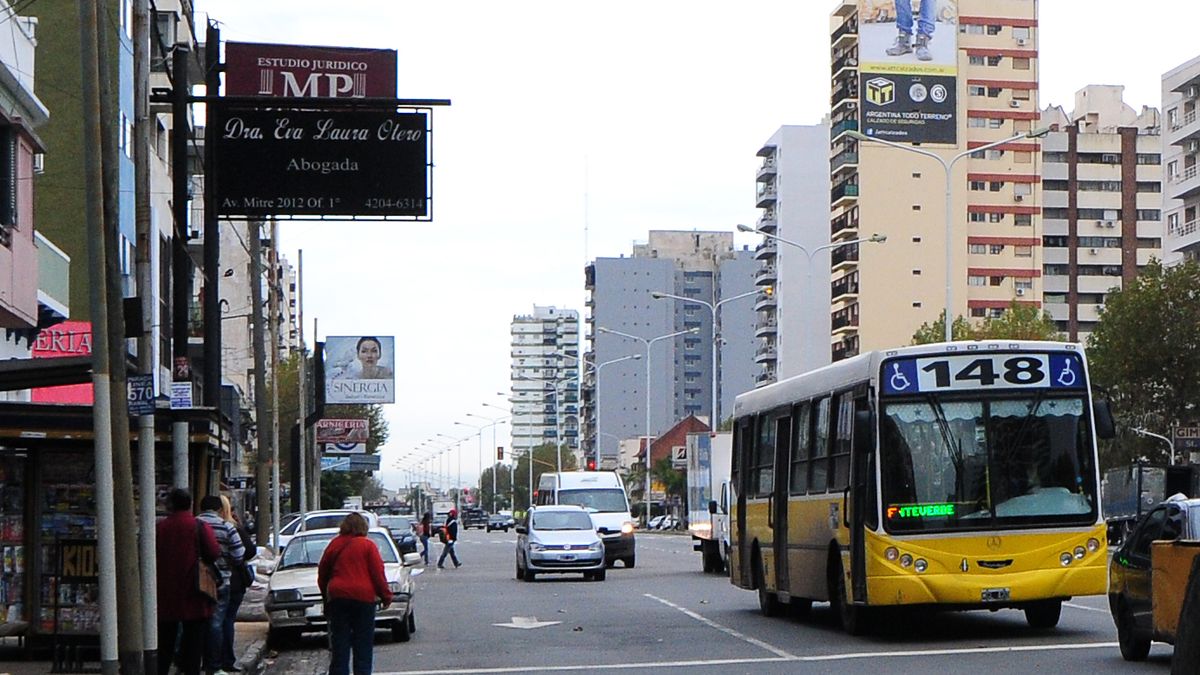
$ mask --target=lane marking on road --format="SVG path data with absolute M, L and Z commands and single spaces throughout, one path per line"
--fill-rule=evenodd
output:
M 1105 614 L 1109 614 L 1111 610 L 1106 609 L 1091 607 L 1064 601 L 1063 606 L 1086 611 L 1103 613 Z
M 647 593 L 644 596 L 677 610 L 690 617 L 726 634 L 790 660 L 798 658 L 796 656 L 761 640 L 748 636 L 733 629 L 717 623 L 695 612 L 664 599 Z
M 420 670 L 381 672 L 377 671 L 377 675 L 445 675 L 456 674 L 477 675 L 497 673 L 563 672 L 632 669 L 680 668 L 749 665 L 771 663 L 800 662 L 824 662 L 858 660 L 880 658 L 901 658 L 935 656 L 954 656 L 980 654 L 1093 649 L 1112 649 L 1118 647 L 1118 642 L 1104 643 L 1090 643 L 1014 646 L 929 650 L 877 652 L 857 652 L 812 656 L 788 656 L 734 659 L 723 659 L 575 665 L 541 666 L 530 665 L 505 667 Z

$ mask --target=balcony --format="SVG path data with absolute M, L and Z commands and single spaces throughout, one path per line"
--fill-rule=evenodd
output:
M 858 209 L 854 208 L 834 219 L 831 224 L 831 238 L 836 240 L 839 236 L 846 235 L 853 235 L 857 233 L 859 225 L 857 210 Z
M 836 208 L 842 205 L 843 202 L 857 199 L 859 195 L 859 188 L 858 184 L 847 181 L 836 185 L 831 189 L 831 207 Z
M 764 159 L 764 160 L 757 173 L 756 179 L 760 182 L 765 182 L 774 177 L 777 173 L 776 159 L 772 156 Z
M 758 229 L 770 232 L 774 232 L 777 228 L 777 223 L 776 212 L 774 208 L 770 208 L 763 211 L 756 224 Z
M 776 240 L 771 238 L 764 238 L 764 241 L 755 248 L 754 258 L 757 260 L 766 260 L 775 258 L 777 254 L 778 245 Z
M 833 61 L 831 68 L 831 74 L 836 78 L 840 72 L 845 69 L 857 69 L 858 63 L 857 54 L 855 50 L 850 52 Z
M 765 286 L 774 284 L 777 280 L 777 276 L 776 265 L 772 263 L 768 263 L 760 266 L 755 275 L 755 286 Z
M 1186 199 L 1194 196 L 1200 193 L 1200 174 L 1197 169 L 1200 165 L 1194 164 L 1186 168 L 1178 174 L 1172 177 L 1171 182 L 1170 197 L 1177 199 Z
M 834 156 L 831 160 L 831 173 L 836 175 L 841 168 L 846 167 L 855 168 L 859 163 L 859 155 L 855 149 L 846 149 Z
M 756 326 L 755 337 L 760 338 L 764 338 L 777 335 L 778 331 L 778 320 L 773 316 L 762 321 Z
M 859 323 L 859 312 L 858 305 L 856 304 L 833 313 L 831 317 L 831 330 L 836 334 L 842 332 L 852 331 L 858 327 Z
M 852 41 L 857 40 L 858 32 L 858 24 L 856 20 L 852 19 L 845 22 L 831 34 L 831 46 L 836 49 L 845 45 L 849 45 Z
M 837 302 L 859 294 L 859 284 L 858 273 L 856 272 L 837 279 L 831 285 L 831 301 Z
M 858 123 L 857 119 L 851 118 L 850 119 L 846 119 L 836 124 L 831 127 L 831 141 L 835 140 L 843 134 L 849 131 L 858 131 Z
M 775 346 L 772 342 L 761 346 L 756 350 L 755 357 L 756 363 L 773 362 L 777 360 L 777 351 Z
M 835 111 L 844 103 L 848 101 L 856 101 L 858 98 L 858 87 L 856 82 L 847 81 L 837 85 L 833 89 L 831 95 L 831 106 Z
M 859 259 L 859 244 L 852 244 L 835 248 L 831 252 L 831 266 L 835 269 L 842 265 L 849 263 L 857 263 Z
M 777 195 L 777 191 L 775 185 L 771 183 L 767 183 L 761 185 L 757 192 L 756 207 L 763 208 L 771 206 L 776 203 Z
M 776 308 L 777 304 L 773 293 L 761 292 L 755 298 L 755 311 L 765 311 Z
M 834 362 L 857 356 L 860 352 L 859 339 L 858 335 L 852 335 L 834 345 L 833 344 L 831 357 Z
M 39 231 L 34 231 L 34 242 L 37 249 L 37 297 L 39 308 L 39 324 L 49 319 L 54 323 L 66 320 L 69 316 L 70 294 L 69 296 L 70 257 L 47 239 Z

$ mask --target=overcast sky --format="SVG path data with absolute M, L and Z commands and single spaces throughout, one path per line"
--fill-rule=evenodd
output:
M 311 343 L 314 316 L 321 335 L 396 335 L 397 404 L 386 408 L 392 436 L 383 451 L 384 482 L 393 489 L 401 484 L 395 463 L 436 433 L 459 437 L 476 433 L 458 422 L 480 422 L 465 414 L 502 415 L 480 403 L 503 404 L 508 385 L 510 318 L 539 304 L 584 309 L 583 268 L 588 259 L 626 254 L 653 229 L 726 230 L 754 221 L 756 152 L 780 125 L 817 123 L 829 110 L 829 0 L 543 0 L 342 0 L 196 0 L 197 10 L 220 22 L 224 40 L 398 49 L 398 96 L 408 98 L 448 98 L 454 105 L 434 111 L 433 223 L 282 223 L 282 247 L 292 261 L 304 249 L 305 329 Z M 1200 4 L 1178 0 L 1046 0 L 1040 3 L 1041 104 L 1073 105 L 1074 91 L 1087 84 L 1124 84 L 1130 106 L 1160 106 L 1160 74 L 1200 54 Z M 477 438 L 463 443 L 463 482 L 474 482 L 479 462 Z M 509 448 L 508 426 L 500 426 L 497 443 Z M 452 476 L 459 469 L 457 456 L 449 461 Z

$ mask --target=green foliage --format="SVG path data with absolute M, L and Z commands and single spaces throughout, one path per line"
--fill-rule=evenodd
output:
M 1200 264 L 1190 261 L 1168 268 L 1153 259 L 1132 282 L 1108 294 L 1098 322 L 1087 343 L 1092 384 L 1109 396 L 1119 427 L 1139 427 L 1169 437 L 1172 425 L 1197 421 L 1196 401 L 1200 400 Z M 1101 463 L 1105 468 L 1123 464 L 1140 456 L 1156 461 L 1165 461 L 1168 453 L 1165 442 L 1135 438 L 1130 435 L 1104 447 Z
M 558 471 L 559 461 L 563 471 L 575 471 L 578 467 L 574 454 L 567 448 L 560 446 L 559 450 L 560 461 L 555 456 L 555 447 L 552 442 L 535 447 L 532 452 L 533 458 L 533 467 L 532 484 L 535 492 L 542 473 Z M 515 507 L 523 509 L 527 507 L 530 502 L 529 486 L 530 480 L 530 465 L 528 453 L 522 453 L 516 460 L 516 464 L 513 470 L 515 485 Z
M 651 474 L 652 480 L 662 484 L 668 497 L 678 497 L 682 500 L 685 495 L 687 487 L 686 472 L 677 469 L 673 466 L 672 461 L 669 457 L 664 457 L 653 464 Z
M 986 319 L 977 326 L 973 326 L 965 317 L 957 316 L 952 325 L 952 336 L 955 341 L 964 340 L 1012 339 L 1031 340 L 1058 340 L 1063 339 L 1049 314 L 1032 305 L 1019 303 L 1014 300 L 1001 316 Z M 944 341 L 944 310 L 938 320 L 931 324 L 926 322 L 914 333 L 912 344 L 928 344 Z
M 481 483 L 478 488 L 481 496 L 483 508 L 493 511 L 504 509 L 512 510 L 510 498 L 513 474 L 511 468 L 505 464 L 498 463 L 485 469 L 481 477 Z M 495 473 L 496 497 L 494 502 L 492 497 L 492 478 Z

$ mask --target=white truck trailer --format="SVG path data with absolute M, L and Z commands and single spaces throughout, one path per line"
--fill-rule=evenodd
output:
M 687 459 L 687 481 L 688 527 L 693 539 L 694 549 L 702 553 L 702 567 L 704 572 L 723 573 L 727 568 L 729 545 L 729 491 L 732 451 L 732 434 L 728 432 L 700 432 L 688 434 L 686 439 Z

